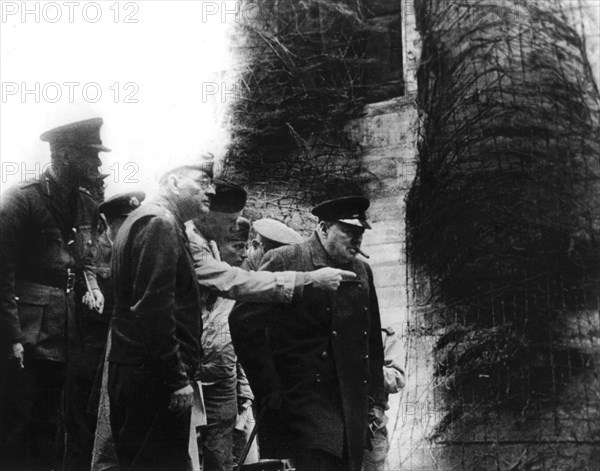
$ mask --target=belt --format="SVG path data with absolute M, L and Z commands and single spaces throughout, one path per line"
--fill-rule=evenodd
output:
M 66 293 L 73 291 L 75 283 L 75 273 L 69 268 L 62 270 L 39 267 L 32 268 L 23 271 L 19 271 L 18 278 L 30 282 L 58 288 L 65 290 Z

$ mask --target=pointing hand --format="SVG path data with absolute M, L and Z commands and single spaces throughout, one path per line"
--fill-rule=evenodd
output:
M 309 275 L 312 281 L 314 287 L 326 290 L 333 291 L 337 290 L 342 281 L 354 280 L 356 276 L 355 272 L 328 267 L 326 267 L 309 273 Z

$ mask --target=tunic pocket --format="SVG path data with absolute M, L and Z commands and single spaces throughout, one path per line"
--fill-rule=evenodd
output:
M 20 324 L 22 333 L 24 338 L 23 343 L 34 345 L 38 342 L 44 314 L 44 308 L 50 303 L 50 297 L 49 288 L 35 283 L 25 282 L 19 282 L 16 290 L 18 299 L 17 304 Z

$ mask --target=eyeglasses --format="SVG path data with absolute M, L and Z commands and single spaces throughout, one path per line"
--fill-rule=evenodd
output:
M 203 175 L 197 178 L 192 178 L 188 176 L 185 177 L 187 178 L 200 186 L 200 187 L 205 188 L 211 187 L 213 185 L 213 181 L 212 178 Z

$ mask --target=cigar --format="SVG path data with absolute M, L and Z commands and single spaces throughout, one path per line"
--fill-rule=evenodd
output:
M 95 309 L 99 309 L 98 308 L 95 296 L 94 295 L 86 272 L 84 270 L 83 275 L 85 281 L 86 287 L 88 291 L 92 297 Z
M 361 248 L 356 248 L 357 252 L 364 257 L 368 259 L 371 257 L 360 249 Z

